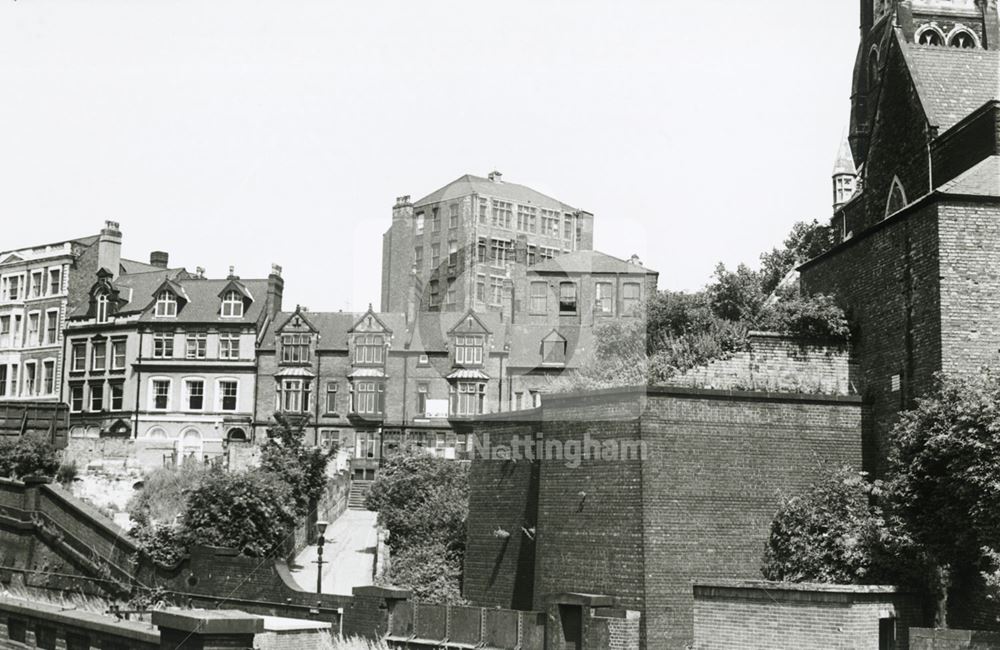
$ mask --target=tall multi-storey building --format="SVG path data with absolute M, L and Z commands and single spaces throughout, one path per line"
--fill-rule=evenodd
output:
M 383 238 L 381 311 L 386 312 L 406 311 L 411 284 L 416 280 L 423 288 L 421 310 L 464 311 L 471 308 L 481 311 L 502 309 L 503 283 L 517 267 L 523 267 L 564 254 L 593 248 L 593 216 L 523 185 L 503 181 L 500 172 L 493 172 L 487 178 L 465 175 L 412 204 L 408 195 L 398 198 L 393 209 L 391 226 Z
M 179 268 L 123 274 L 115 278 L 102 267 L 89 292 L 89 300 L 72 313 L 65 332 L 70 361 L 64 388 L 70 406 L 71 438 L 134 438 L 134 457 L 147 466 L 175 463 L 184 458 L 221 459 L 230 444 L 242 445 L 251 442 L 256 384 L 256 348 L 258 337 L 281 306 L 283 283 L 278 266 L 274 268 L 266 279 L 242 279 L 232 273 L 225 279 L 205 279 L 201 270 L 193 275 Z M 163 253 L 156 258 L 166 266 Z

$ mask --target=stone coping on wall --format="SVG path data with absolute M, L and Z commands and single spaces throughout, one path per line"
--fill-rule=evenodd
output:
M 161 628 L 168 628 L 185 632 L 201 634 L 256 634 L 265 631 L 265 624 L 264 617 L 252 615 L 238 610 L 191 610 L 170 609 L 152 612 L 152 623 Z
M 110 636 L 128 638 L 144 643 L 156 645 L 160 643 L 160 634 L 154 625 L 135 621 L 121 620 L 95 613 L 80 610 L 66 609 L 42 603 L 0 596 L 0 611 L 29 619 L 44 620 L 63 627 L 71 627 L 91 630 L 106 634 Z
M 808 583 L 777 582 L 761 580 L 711 579 L 713 580 L 696 580 L 693 585 L 694 599 L 758 600 L 770 602 L 784 601 L 789 602 L 848 603 L 860 600 L 883 600 L 902 595 L 913 595 L 912 591 L 897 586 L 887 585 L 846 585 L 822 583 Z

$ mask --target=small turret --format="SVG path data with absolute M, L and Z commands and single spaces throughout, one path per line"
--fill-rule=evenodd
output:
M 833 208 L 835 212 L 852 198 L 857 190 L 857 171 L 848 139 L 844 138 L 838 152 L 832 175 L 833 189 Z

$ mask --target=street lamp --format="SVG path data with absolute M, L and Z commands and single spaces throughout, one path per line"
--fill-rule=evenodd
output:
M 317 560 L 314 561 L 317 565 L 317 573 L 316 594 L 322 594 L 322 565 L 325 563 L 323 559 L 323 552 L 325 541 L 324 534 L 329 523 L 324 520 L 317 520 L 316 527 L 318 536 L 317 541 Z

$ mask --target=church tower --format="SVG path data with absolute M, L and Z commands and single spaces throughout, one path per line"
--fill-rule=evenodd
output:
M 860 13 L 860 41 L 853 78 L 851 122 L 849 138 L 855 164 L 860 168 L 867 161 L 872 115 L 878 93 L 889 40 L 896 33 L 906 42 L 920 46 L 965 49 L 1000 49 L 1000 23 L 998 19 L 997 0 L 861 0 Z

